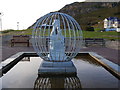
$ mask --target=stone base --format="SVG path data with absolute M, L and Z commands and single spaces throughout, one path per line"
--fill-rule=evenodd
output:
M 38 70 L 38 75 L 76 75 L 76 69 L 72 61 L 64 62 L 56 62 L 42 61 L 42 62 L 39 69 Z

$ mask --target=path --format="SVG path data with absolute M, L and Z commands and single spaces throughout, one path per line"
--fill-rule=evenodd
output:
M 120 65 L 120 61 L 117 60 L 119 60 L 118 55 L 118 53 L 120 50 L 113 49 L 105 47 L 88 47 L 86 48 L 82 48 L 81 51 L 95 52 L 100 55 L 109 60 Z M 2 51 L 2 57 L 1 56 L 0 58 L 2 58 L 3 61 L 4 60 L 8 58 L 12 55 L 16 54 L 17 52 L 30 51 L 34 51 L 34 50 L 32 46 L 28 47 L 24 46 L 20 46 L 10 47 L 10 45 L 8 46 L 9 45 L 5 45 L 1 47 Z

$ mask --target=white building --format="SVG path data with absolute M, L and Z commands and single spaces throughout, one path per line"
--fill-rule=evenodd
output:
M 111 31 L 109 30 L 113 31 L 118 29 L 119 27 L 120 29 L 120 19 L 119 19 L 116 17 L 108 17 L 110 18 L 105 18 L 104 21 L 104 27 L 107 31 Z

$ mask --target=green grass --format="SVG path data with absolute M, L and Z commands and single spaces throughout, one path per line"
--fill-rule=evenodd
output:
M 31 35 L 32 33 L 32 29 L 26 29 L 24 30 L 6 30 L 1 32 L 2 35 Z
M 117 39 L 118 40 L 119 39 L 120 40 L 119 36 L 120 38 L 120 36 L 118 32 L 93 32 L 87 31 L 83 31 L 83 37 L 86 38 L 98 38 L 111 39 Z M 5 33 L 2 32 L 2 35 L 32 35 L 32 29 L 27 29 L 25 30 L 13 30 L 9 31 L 11 30 L 7 31 L 4 31 Z M 68 37 L 68 32 L 67 35 Z M 46 34 L 47 34 L 47 33 L 46 32 Z
M 111 39 L 120 39 L 119 37 L 119 33 L 117 32 L 95 32 L 83 31 L 83 37 L 86 38 L 98 38 Z
M 15 31 L 11 29 L 8 30 L 2 31 L 1 30 L 1 34 L 9 33 L 10 32 Z

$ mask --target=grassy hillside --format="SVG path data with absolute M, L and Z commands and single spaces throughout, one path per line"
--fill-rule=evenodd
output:
M 86 38 L 99 38 L 110 39 L 114 39 L 118 40 L 119 39 L 120 41 L 119 33 L 120 35 L 120 33 L 116 32 L 93 32 L 87 31 L 83 31 L 83 37 Z M 32 35 L 32 29 L 27 29 L 25 30 L 14 30 L 4 31 L 0 33 L 3 35 Z
M 103 21 L 105 18 L 112 17 L 116 17 L 120 18 L 120 11 L 118 10 L 120 7 L 120 2 L 116 3 L 118 2 L 76 2 L 66 5 L 58 11 L 56 12 L 60 12 L 65 13 L 73 17 L 81 26 L 83 30 L 86 30 L 86 28 L 91 26 L 95 27 L 96 31 L 97 30 L 103 29 Z M 34 24 L 29 27 L 27 28 L 29 29 L 34 27 L 32 26 L 34 26 L 36 22 Z
M 120 11 L 118 11 L 118 8 L 120 8 L 120 4 L 119 6 L 112 8 L 103 8 L 99 10 L 91 12 L 87 14 L 78 15 L 74 17 L 79 23 L 81 26 L 83 30 L 85 30 L 87 26 L 92 26 L 96 28 L 101 28 L 97 30 L 103 29 L 103 21 L 106 17 L 107 18 L 111 16 L 112 17 L 116 17 L 120 18 Z

